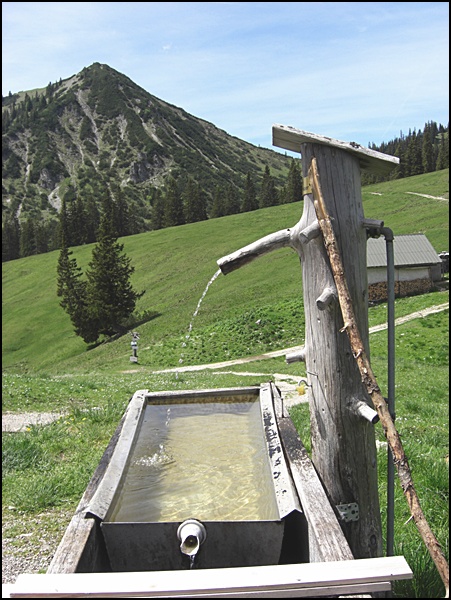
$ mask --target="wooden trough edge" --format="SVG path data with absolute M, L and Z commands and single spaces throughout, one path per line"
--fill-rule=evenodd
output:
M 121 573 L 80 573 L 64 574 L 20 575 L 15 585 L 8 586 L 9 598 L 96 598 L 146 597 L 150 598 L 175 597 L 241 598 L 246 597 L 315 597 L 391 590 L 390 581 L 396 579 L 409 579 L 413 575 L 403 556 L 377 558 L 330 562 L 325 569 L 324 563 L 312 563 L 198 570 Z

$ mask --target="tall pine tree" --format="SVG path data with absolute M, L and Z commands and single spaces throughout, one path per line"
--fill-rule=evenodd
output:
M 290 203 L 297 202 L 303 200 L 303 185 L 301 172 L 299 160 L 296 160 L 293 158 L 291 163 L 284 194 L 283 199 L 283 203 Z
M 184 212 L 182 199 L 175 178 L 171 177 L 168 182 L 165 196 L 164 215 L 164 226 L 169 227 L 184 224 Z
M 241 208 L 241 212 L 247 212 L 255 210 L 258 208 L 258 203 L 256 191 L 253 179 L 249 172 L 246 177 L 245 187 L 243 197 Z
M 118 242 L 115 230 L 113 206 L 111 202 L 107 202 L 104 206 L 104 211 L 101 221 L 98 234 L 98 240 L 92 252 L 92 259 L 88 266 L 86 274 L 87 280 L 87 301 L 91 319 L 98 324 L 98 334 L 110 336 L 124 331 L 124 324 L 134 311 L 137 300 L 144 294 L 135 292 L 130 282 L 130 278 L 134 271 L 130 258 L 123 253 L 123 245 Z
M 193 178 L 189 177 L 182 195 L 183 204 L 185 221 L 187 223 L 192 223 L 202 221 L 207 219 L 206 208 L 206 202 L 205 195 L 202 191 L 198 183 L 193 180 Z
M 210 210 L 210 215 L 209 213 L 210 218 L 216 218 L 224 216 L 226 214 L 225 209 L 225 197 L 224 190 L 220 186 L 216 186 L 212 204 Z
M 154 188 L 152 193 L 151 202 L 151 226 L 153 230 L 158 230 L 164 228 L 164 200 L 162 192 L 160 188 Z
M 115 231 L 114 218 L 114 207 L 108 194 L 104 198 L 103 212 L 98 234 L 98 241 L 94 247 L 86 275 L 86 280 L 81 280 L 81 271 L 67 246 L 65 232 L 66 226 L 64 220 L 65 210 L 62 211 L 61 236 L 61 249 L 57 267 L 58 281 L 57 295 L 61 297 L 60 304 L 70 317 L 76 334 L 82 337 L 86 343 L 96 342 L 101 334 L 108 336 L 125 331 L 125 323 L 135 309 L 136 303 L 143 293 L 137 293 L 133 289 L 129 278 L 134 271 L 130 258 L 123 254 L 123 245 L 118 243 Z
M 259 200 L 259 207 L 264 208 L 276 205 L 278 204 L 278 196 L 276 187 L 274 181 L 273 177 L 271 176 L 269 167 L 266 165 L 263 177 L 262 182 Z
M 57 267 L 57 295 L 61 298 L 60 305 L 70 317 L 76 335 L 82 337 L 85 342 L 89 344 L 94 342 L 98 339 L 99 333 L 98 323 L 91 317 L 87 300 L 87 282 L 81 279 L 82 275 L 82 271 L 78 266 L 75 258 L 72 257 L 72 252 L 67 246 L 64 233 L 61 234 L 61 247 Z
M 438 170 L 449 168 L 449 133 L 440 133 L 440 143 L 438 153 L 436 168 Z
M 231 215 L 236 214 L 240 212 L 240 199 L 236 187 L 231 183 L 229 183 L 226 189 L 225 202 L 224 207 L 226 215 Z

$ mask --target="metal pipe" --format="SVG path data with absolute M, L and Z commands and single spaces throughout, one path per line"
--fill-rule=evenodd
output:
M 195 557 L 206 537 L 206 530 L 204 525 L 200 522 L 194 519 L 188 519 L 181 524 L 178 528 L 177 533 L 178 538 L 181 543 L 180 545 L 180 549 L 182 553 L 190 557 Z
M 393 421 L 395 421 L 395 318 L 394 314 L 395 302 L 394 260 L 393 231 L 387 227 L 382 227 L 380 231 L 385 238 L 386 244 L 387 268 L 387 312 L 388 334 L 388 408 Z M 394 556 L 394 477 L 395 475 L 393 457 L 390 448 L 388 448 L 387 465 L 387 547 L 386 552 L 388 556 Z

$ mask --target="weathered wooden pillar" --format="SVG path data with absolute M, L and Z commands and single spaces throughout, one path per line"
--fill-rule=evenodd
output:
M 331 219 L 341 254 L 345 275 L 365 349 L 369 352 L 366 248 L 367 232 L 364 226 L 360 172 L 362 160 L 368 161 L 368 151 L 364 148 L 362 158 L 354 146 L 281 126 L 275 126 L 273 132 L 275 145 L 301 152 L 305 192 L 303 213 L 300 223 L 301 246 L 298 250 L 302 265 L 305 320 L 305 360 L 310 394 L 309 399 L 311 422 L 312 460 L 332 504 L 340 515 L 342 528 L 356 559 L 382 556 L 382 536 L 377 477 L 377 465 L 374 426 L 362 407 L 371 406 L 371 401 L 363 385 L 346 333 L 342 332 L 343 320 L 327 255 L 317 221 L 308 175 L 312 157 L 316 159 L 323 194 Z M 386 157 L 390 164 L 381 166 L 392 168 L 396 163 L 394 157 Z M 385 162 L 371 154 L 370 163 Z

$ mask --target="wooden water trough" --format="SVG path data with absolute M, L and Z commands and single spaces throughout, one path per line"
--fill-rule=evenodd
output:
M 271 382 L 256 388 L 240 388 L 186 392 L 166 392 L 152 393 L 145 390 L 136 393 L 115 432 L 85 492 L 45 575 L 20 575 L 14 585 L 6 587 L 10 598 L 69 597 L 240 597 L 321 597 L 335 595 L 358 595 L 389 591 L 393 580 L 411 578 L 412 573 L 403 557 L 377 558 L 355 560 L 344 536 L 336 513 L 332 508 L 277 389 Z M 282 500 L 288 513 L 294 505 L 298 508 L 289 514 L 284 526 L 282 541 L 274 556 L 264 556 L 255 562 L 246 557 L 242 565 L 190 569 L 188 565 L 174 570 L 169 559 L 166 568 L 156 557 L 157 571 L 149 565 L 133 570 L 133 560 L 124 568 L 112 565 L 110 550 L 102 528 L 103 521 L 93 511 L 100 514 L 104 503 L 106 514 L 117 483 L 108 479 L 124 459 L 123 444 L 133 447 L 140 420 L 137 410 L 141 400 L 147 401 L 156 397 L 169 405 L 182 397 L 203 402 L 207 398 L 240 397 L 258 396 L 262 405 L 262 423 L 272 444 L 270 468 L 285 478 L 277 493 L 283 495 L 289 492 L 290 500 Z M 266 536 L 265 530 L 255 528 L 245 531 L 245 537 Z M 133 542 L 127 532 L 126 553 L 133 552 Z M 146 531 L 151 546 L 153 531 L 151 526 Z M 213 541 L 206 552 L 216 552 Z M 240 539 L 237 544 L 247 544 L 253 540 Z M 274 530 L 269 530 L 270 543 L 274 534 Z M 158 531 L 155 540 L 161 543 Z M 211 524 L 206 523 L 207 533 Z M 237 523 L 238 528 L 246 524 Z

